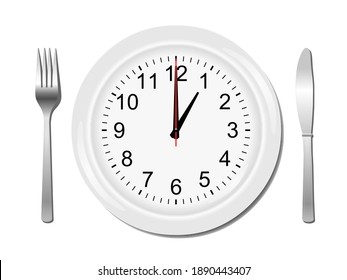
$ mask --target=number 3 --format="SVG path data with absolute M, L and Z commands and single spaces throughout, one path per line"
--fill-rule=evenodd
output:
M 237 137 L 238 133 L 237 128 L 237 124 L 234 122 L 229 122 L 228 125 L 228 127 L 231 127 L 231 131 L 234 133 L 230 134 L 232 133 L 228 133 L 228 135 L 230 138 L 234 138 Z

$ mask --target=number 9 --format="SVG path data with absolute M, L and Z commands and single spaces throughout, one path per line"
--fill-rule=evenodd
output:
M 116 122 L 118 123 L 115 123 L 114 128 L 115 134 L 113 135 L 117 138 L 122 138 L 124 136 L 125 130 L 124 124 L 120 122 Z

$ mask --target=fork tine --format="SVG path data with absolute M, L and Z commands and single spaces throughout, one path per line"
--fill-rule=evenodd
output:
M 47 62 L 46 49 L 44 49 L 43 58 L 43 72 L 42 70 L 43 76 L 42 74 L 43 78 L 43 87 L 47 87 Z
M 53 71 L 52 60 L 51 51 L 49 47 L 48 52 L 48 62 L 47 75 L 48 73 L 47 78 L 47 87 L 52 87 L 52 69 Z
M 36 80 L 36 86 L 38 87 L 42 87 L 42 65 L 41 60 L 40 51 L 38 48 L 37 59 L 37 63 Z
M 52 75 L 53 76 L 52 81 L 52 86 L 60 88 L 60 80 L 59 69 L 58 62 L 57 49 L 55 49 L 54 60 L 53 70 Z

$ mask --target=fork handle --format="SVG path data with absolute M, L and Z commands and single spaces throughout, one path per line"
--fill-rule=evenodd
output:
M 304 155 L 304 167 L 303 190 L 303 214 L 302 218 L 305 223 L 313 223 L 315 220 L 314 194 L 314 187 L 313 164 L 313 151 L 312 147 L 313 141 L 313 135 L 303 135 Z
M 53 200 L 52 171 L 51 148 L 51 114 L 48 113 L 44 114 L 44 139 L 43 162 L 43 167 L 42 190 L 42 207 L 41 218 L 43 222 L 48 223 L 53 222 Z

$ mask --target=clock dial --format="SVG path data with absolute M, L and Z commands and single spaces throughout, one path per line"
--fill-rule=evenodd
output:
M 228 53 L 222 50 L 200 34 L 220 37 L 204 30 L 178 27 L 167 27 L 168 32 L 163 32 L 166 28 L 147 31 L 146 41 L 139 33 L 105 55 L 86 80 L 76 104 L 74 120 L 75 146 L 76 155 L 82 171 L 90 187 L 109 210 L 122 220 L 138 228 L 155 233 L 179 235 L 197 233 L 215 228 L 236 217 L 251 205 L 263 191 L 277 163 L 281 142 L 281 123 L 278 103 L 270 84 L 245 56 L 236 46 L 229 44 Z
M 209 208 L 213 204 L 217 204 L 230 193 L 235 191 L 245 177 L 255 155 L 255 144 L 252 136 L 257 133 L 257 112 L 252 103 L 252 93 L 243 79 L 233 69 L 217 56 L 199 49 L 185 46 L 172 48 L 157 48 L 140 54 L 127 61 L 123 66 L 110 76 L 109 81 L 100 92 L 92 133 L 96 155 L 107 179 L 115 185 L 122 196 L 151 211 L 171 214 L 186 213 L 195 213 Z

